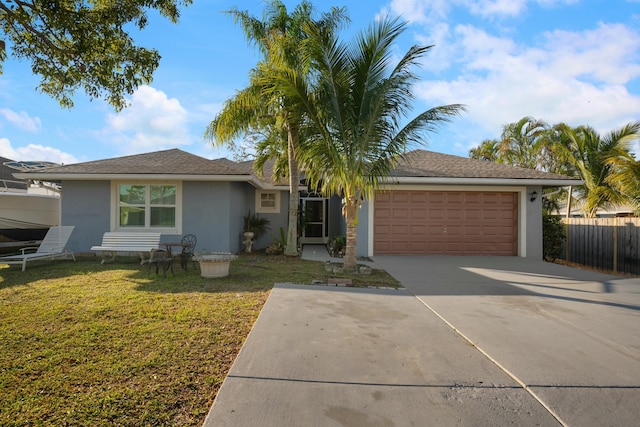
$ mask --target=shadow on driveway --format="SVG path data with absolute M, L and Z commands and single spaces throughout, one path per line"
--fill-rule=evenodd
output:
M 640 343 L 640 281 L 555 264 L 512 257 L 383 256 L 375 256 L 374 261 L 398 280 L 430 310 L 457 332 L 534 393 L 568 425 L 593 426 L 635 425 L 640 417 Z
M 482 295 L 505 296 L 509 295 L 532 296 L 622 308 L 636 311 L 640 310 L 640 298 L 629 297 L 640 293 L 640 279 L 624 279 L 620 277 L 539 261 L 533 261 L 517 257 L 460 257 L 438 256 L 375 256 L 375 262 L 398 280 L 414 294 L 428 296 L 459 296 Z

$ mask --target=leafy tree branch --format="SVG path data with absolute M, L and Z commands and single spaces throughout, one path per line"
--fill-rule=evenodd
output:
M 126 106 L 125 96 L 131 94 L 140 85 L 150 83 L 160 60 L 160 55 L 156 50 L 137 46 L 125 28 L 130 24 L 141 30 L 148 25 L 148 12 L 154 10 L 174 23 L 179 21 L 181 7 L 191 4 L 193 0 L 89 0 L 0 0 L 0 74 L 2 64 L 9 56 L 30 62 L 33 73 L 42 77 L 37 89 L 57 100 L 62 107 L 70 108 L 74 106 L 72 98 L 77 89 L 82 89 L 91 99 L 103 98 L 118 111 Z

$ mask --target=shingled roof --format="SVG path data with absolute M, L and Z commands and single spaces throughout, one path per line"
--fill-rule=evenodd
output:
M 265 167 L 264 178 L 258 179 L 252 169 L 252 162 L 236 162 L 226 159 L 209 160 L 178 149 L 171 149 L 162 151 L 53 167 L 38 171 L 22 173 L 21 177 L 34 177 L 40 179 L 108 179 L 114 177 L 138 177 L 151 176 L 155 179 L 162 177 L 197 177 L 204 180 L 241 180 L 251 182 L 256 186 L 271 185 L 286 185 L 286 180 L 274 181 L 271 172 L 274 164 L 268 163 Z M 408 153 L 400 159 L 392 173 L 392 179 L 398 182 L 425 183 L 462 183 L 466 184 L 495 183 L 523 183 L 543 185 L 576 185 L 582 182 L 571 177 L 501 164 L 423 150 L 416 150 Z
M 187 175 L 250 175 L 235 162 L 225 159 L 211 160 L 188 153 L 178 149 L 160 151 L 81 163 L 48 168 L 42 172 L 49 174 L 64 175 L 103 175 L 107 174 L 120 175 L 142 174 Z
M 475 178 L 521 180 L 533 180 L 576 181 L 575 178 L 567 176 L 491 162 L 422 150 L 416 150 L 408 153 L 400 159 L 393 171 L 392 176 L 398 178 L 450 178 L 454 179 Z

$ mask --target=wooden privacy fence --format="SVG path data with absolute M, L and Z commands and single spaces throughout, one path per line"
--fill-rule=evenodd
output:
M 565 244 L 561 255 L 565 260 L 592 267 L 631 274 L 640 274 L 640 218 L 570 218 L 564 219 L 566 235 Z

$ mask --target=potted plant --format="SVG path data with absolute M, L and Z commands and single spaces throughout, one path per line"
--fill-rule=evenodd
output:
M 280 235 L 279 239 L 274 237 L 272 244 L 266 248 L 266 254 L 271 255 L 279 255 L 283 253 L 285 248 L 286 242 L 286 238 L 284 228 L 280 226 L 279 231 Z
M 259 217 L 257 214 L 251 214 L 250 209 L 247 215 L 243 217 L 244 223 L 244 237 L 243 241 L 245 252 L 251 252 L 252 245 L 254 241 L 265 235 L 269 227 L 270 221 L 266 218 Z
M 230 253 L 222 252 L 214 252 L 212 253 L 203 253 L 195 255 L 193 259 L 199 262 L 202 277 L 213 278 L 225 277 L 229 275 L 229 269 L 231 261 L 237 258 L 237 256 Z
M 328 251 L 331 257 L 341 257 L 343 256 L 346 244 L 346 238 L 343 236 L 337 236 L 329 241 L 328 247 Z

